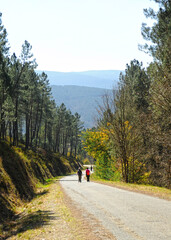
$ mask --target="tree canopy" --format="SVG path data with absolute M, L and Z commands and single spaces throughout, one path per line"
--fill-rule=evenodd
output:
M 12 145 L 18 146 L 19 143 L 23 143 L 26 149 L 31 148 L 36 148 L 40 147 L 53 152 L 59 152 L 64 155 L 77 156 L 79 153 L 80 135 L 82 127 L 82 124 L 80 120 L 80 116 L 78 113 L 72 114 L 70 110 L 66 109 L 65 105 L 61 103 L 61 106 L 56 106 L 55 102 L 52 97 L 51 90 L 49 83 L 48 77 L 43 71 L 41 74 L 37 74 L 35 70 L 37 66 L 36 61 L 33 56 L 31 44 L 27 41 L 23 43 L 20 57 L 17 57 L 14 52 L 10 57 L 9 50 L 10 49 L 7 37 L 7 32 L 2 23 L 2 14 L 0 14 L 0 140 L 9 140 Z
M 126 182 L 149 183 L 160 186 L 165 186 L 170 188 L 171 184 L 171 170 L 170 151 L 171 145 L 170 141 L 171 131 L 171 79 L 171 0 L 155 0 L 159 5 L 159 9 L 157 13 L 152 9 L 144 9 L 145 17 L 154 19 L 154 24 L 150 27 L 143 23 L 142 26 L 142 34 L 145 40 L 151 44 L 146 43 L 141 49 L 152 56 L 153 60 L 145 70 L 144 65 L 135 59 L 126 65 L 125 74 L 121 73 L 118 88 L 114 93 L 112 97 L 108 95 L 104 96 L 103 106 L 100 106 L 97 133 L 93 131 L 87 133 L 85 143 L 87 151 L 95 157 L 102 168 L 104 168 L 104 164 L 97 159 L 99 159 L 98 150 L 93 140 L 89 141 L 92 135 L 94 136 L 102 129 L 108 132 L 107 149 L 103 149 L 108 156 L 106 165 L 109 172 L 111 168 L 111 160 L 114 170 L 112 176 L 104 176 L 110 179 L 115 178 L 116 173 L 120 173 L 120 179 Z M 98 146 L 102 146 L 103 138 L 100 138 L 99 142 Z M 98 167 L 96 174 L 101 176 L 101 172 Z

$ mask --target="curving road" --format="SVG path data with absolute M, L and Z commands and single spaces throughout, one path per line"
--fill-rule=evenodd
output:
M 107 229 L 115 236 L 117 240 L 171 240 L 171 202 L 150 196 L 128 191 L 92 182 L 87 182 L 84 178 L 82 182 L 78 184 L 77 175 L 73 175 L 62 178 L 60 182 L 65 191 L 75 203 L 90 213 L 94 215 L 94 217 L 100 221 L 103 226 Z

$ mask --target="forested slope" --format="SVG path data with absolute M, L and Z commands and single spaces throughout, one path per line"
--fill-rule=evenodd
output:
M 10 56 L 9 45 L 7 37 L 7 32 L 3 25 L 1 19 L 2 15 L 0 12 L 0 104 L 0 221 L 4 221 L 13 215 L 16 204 L 29 200 L 35 196 L 36 192 L 36 182 L 44 182 L 48 178 L 71 172 L 77 165 L 73 158 L 78 160 L 80 152 L 80 135 L 82 127 L 80 120 L 80 115 L 77 113 L 72 114 L 70 110 L 66 109 L 65 105 L 57 106 L 52 96 L 51 90 L 46 73 L 37 74 L 35 70 L 37 65 L 32 53 L 32 46 L 26 41 L 23 43 L 20 58 L 14 53 Z
M 99 105 L 101 105 L 103 101 L 103 96 L 106 94 L 111 94 L 113 90 L 98 88 L 87 87 L 75 86 L 59 86 L 53 85 L 51 86 L 52 90 L 52 94 L 55 101 L 57 105 L 61 105 L 63 103 L 65 104 L 67 108 L 71 110 L 72 113 L 77 112 L 78 112 L 81 117 L 81 121 L 83 121 L 84 127 L 87 128 L 91 128 L 96 124 L 95 119 L 97 118 L 98 114 L 97 110 Z
M 24 150 L 22 145 L 19 147 L 12 147 L 6 142 L 0 142 L 0 150 L 1 154 L 0 159 L 0 222 L 5 221 L 13 216 L 15 212 L 15 206 L 19 205 L 24 202 L 30 200 L 36 196 L 36 184 L 40 182 L 45 183 L 46 179 L 52 178 L 56 176 L 64 175 L 70 173 L 75 170 L 78 166 L 76 161 L 72 159 L 73 158 L 68 159 L 56 153 L 56 154 L 46 151 L 42 149 L 37 149 L 36 151 L 28 150 Z

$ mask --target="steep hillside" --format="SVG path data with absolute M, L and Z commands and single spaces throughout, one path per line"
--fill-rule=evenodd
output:
M 107 90 L 98 88 L 83 87 L 77 86 L 58 86 L 52 85 L 52 94 L 55 101 L 58 106 L 62 103 L 64 103 L 68 109 L 69 108 L 72 112 L 73 113 L 77 112 L 81 115 L 81 119 L 84 123 L 85 128 L 89 128 L 93 127 L 95 123 L 94 119 L 97 115 L 97 111 L 96 110 L 98 106 L 98 104 L 102 104 L 102 96 L 106 93 L 111 93 L 111 90 Z
M 16 205 L 20 205 L 23 201 L 27 201 L 33 198 L 36 194 L 36 183 L 40 182 L 44 183 L 46 179 L 62 175 L 69 173 L 77 168 L 77 163 L 72 159 L 68 160 L 58 154 L 54 154 L 41 149 L 38 149 L 36 153 L 31 150 L 22 150 L 22 148 L 10 147 L 7 142 L 0 142 L 0 223 L 5 221 L 13 216 Z
M 101 88 L 108 89 L 112 89 L 112 88 L 117 86 L 117 83 L 119 78 L 120 70 L 93 70 L 95 71 L 75 72 L 60 72 L 48 71 L 44 71 L 48 76 L 49 81 L 51 86 L 52 85 L 72 85 L 90 87 Z M 39 70 L 35 71 L 39 74 L 43 72 Z

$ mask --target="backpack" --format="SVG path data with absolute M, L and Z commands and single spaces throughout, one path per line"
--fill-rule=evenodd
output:
M 88 175 L 90 175 L 90 170 L 88 168 L 86 171 L 86 175 L 90 176 Z

